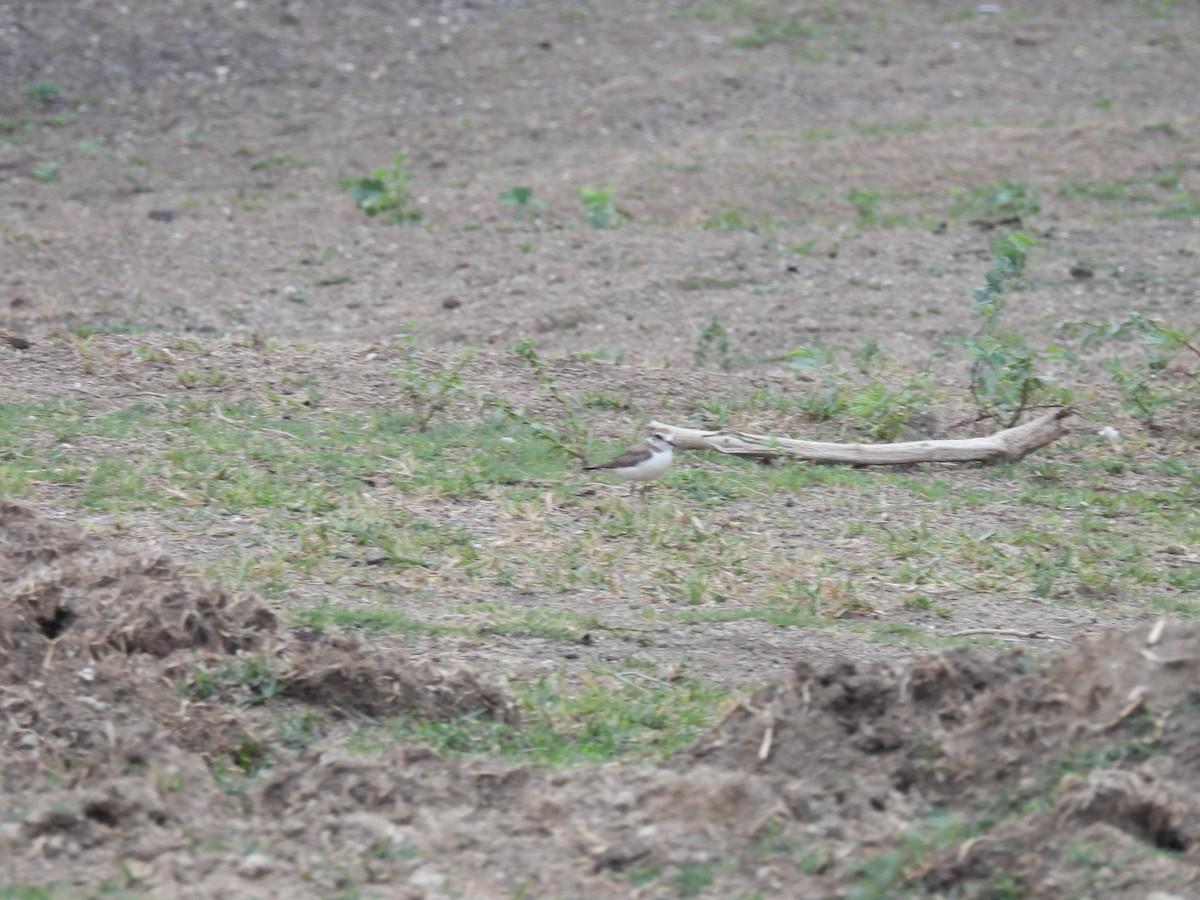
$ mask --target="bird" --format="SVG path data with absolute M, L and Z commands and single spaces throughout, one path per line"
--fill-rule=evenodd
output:
M 636 483 L 650 481 L 663 475 L 672 461 L 674 444 L 674 436 L 670 432 L 655 431 L 644 441 L 630 447 L 610 461 L 597 465 L 585 466 L 585 471 L 606 471 L 620 479 L 631 483 L 631 495 L 636 488 Z

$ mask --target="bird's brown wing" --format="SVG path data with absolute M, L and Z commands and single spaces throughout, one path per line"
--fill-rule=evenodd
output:
M 651 457 L 652 453 L 646 448 L 631 448 L 610 461 L 600 464 L 586 467 L 587 470 L 627 468 L 635 466 Z

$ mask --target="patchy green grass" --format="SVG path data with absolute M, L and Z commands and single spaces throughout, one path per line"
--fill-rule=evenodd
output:
M 1004 180 L 994 184 L 956 189 L 951 194 L 952 200 L 949 211 L 951 215 L 972 219 L 986 220 L 991 219 L 1027 219 L 1041 211 L 1037 190 L 1026 182 Z
M 510 684 L 520 706 L 523 721 L 520 728 L 474 714 L 440 722 L 402 715 L 387 723 L 364 726 L 349 740 L 350 750 L 363 753 L 384 751 L 397 741 L 418 739 L 449 757 L 489 753 L 545 765 L 606 762 L 629 755 L 663 758 L 692 742 L 711 722 L 727 694 L 675 667 L 661 668 L 629 657 L 620 666 L 596 666 L 571 684 L 559 673 Z
M 249 165 L 250 171 L 284 171 L 311 167 L 319 165 L 319 161 L 297 158 L 291 154 L 273 154 L 255 160 Z
M 994 603 L 1092 605 L 1107 616 L 1200 615 L 1200 579 L 1186 549 L 1200 544 L 1200 464 L 1186 453 L 1134 455 L 1087 435 L 1065 439 L 1028 460 L 982 468 L 931 467 L 901 471 L 786 463 L 767 466 L 718 454 L 687 453 L 644 495 L 629 496 L 625 486 L 584 475 L 540 425 L 483 403 L 460 402 L 473 388 L 464 376 L 457 406 L 429 409 L 427 393 L 408 391 L 394 409 L 327 408 L 317 375 L 285 376 L 255 401 L 221 402 L 202 392 L 246 387 L 246 377 L 219 367 L 200 347 L 149 343 L 130 356 L 139 365 L 198 376 L 178 398 L 150 395 L 111 408 L 92 398 L 0 403 L 0 496 L 46 498 L 86 520 L 152 524 L 204 548 L 202 567 L 232 588 L 254 591 L 285 604 L 289 624 L 419 640 L 444 639 L 483 645 L 543 641 L 581 663 L 539 676 L 514 675 L 510 685 L 526 713 L 521 728 L 480 720 L 378 723 L 356 737 L 362 747 L 415 736 L 448 753 L 492 752 L 552 764 L 671 752 L 713 721 L 727 695 L 686 668 L 636 660 L 600 663 L 582 649 L 598 639 L 635 643 L 727 625 L 779 631 L 833 629 L 904 646 L 945 644 L 965 601 L 984 594 Z M 869 347 L 855 353 L 857 376 L 838 369 L 837 355 L 810 348 L 813 392 L 834 388 L 838 401 L 819 414 L 812 396 L 768 390 L 697 400 L 690 413 L 699 424 L 755 420 L 786 434 L 798 418 L 830 418 L 833 431 L 858 424 L 864 437 L 909 407 L 910 400 L 877 388 L 887 380 Z M 236 703 L 265 706 L 280 688 L 262 666 L 249 659 L 235 669 L 193 673 L 184 690 Z M 614 393 L 594 391 L 565 402 L 586 435 L 598 417 L 632 414 Z M 313 740 L 312 722 L 279 726 L 288 747 Z M 941 388 L 930 383 L 919 404 L 938 405 Z M 394 371 L 400 399 L 412 377 Z M 586 447 L 596 458 L 612 447 L 593 440 Z
M 446 627 L 433 587 L 447 584 L 483 599 L 496 590 L 589 594 L 710 610 L 711 614 L 810 625 L 822 615 L 821 591 L 831 580 L 857 580 L 856 599 L 866 608 L 885 603 L 894 587 L 921 593 L 933 588 L 1090 602 L 1151 598 L 1156 606 L 1190 612 L 1200 579 L 1188 566 L 1174 566 L 1162 548 L 1193 546 L 1200 535 L 1200 465 L 1177 457 L 1144 488 L 1132 463 L 1125 472 L 1135 482 L 1116 485 L 1110 460 L 1060 442 L 1056 460 L 996 466 L 974 473 L 870 471 L 789 463 L 765 467 L 736 458 L 687 456 L 644 496 L 630 498 L 616 485 L 585 501 L 575 492 L 588 481 L 550 444 L 519 424 L 487 414 L 474 424 L 437 421 L 422 432 L 405 412 L 306 412 L 302 417 L 274 407 L 191 401 L 136 402 L 115 410 L 94 411 L 82 400 L 0 405 L 0 494 L 21 497 L 49 490 L 68 495 L 82 515 L 154 516 L 181 533 L 239 535 L 212 571 L 233 585 L 280 597 L 296 586 L 352 580 L 363 602 L 320 604 L 296 615 L 306 624 L 433 634 Z M 567 640 L 597 626 L 597 620 L 485 602 L 472 608 L 487 634 L 544 636 Z M 837 498 L 844 515 L 814 517 L 799 542 L 790 511 L 820 498 Z M 766 394 L 732 405 L 742 409 L 778 405 Z M 851 555 L 836 553 L 847 541 L 859 549 Z M 403 609 L 395 606 L 398 589 L 408 598 Z M 446 517 L 458 506 L 474 513 Z
M 1069 177 L 1059 188 L 1059 195 L 1065 199 L 1094 201 L 1106 217 L 1118 221 L 1122 219 L 1155 217 L 1171 219 L 1188 220 L 1200 214 L 1200 202 L 1194 193 L 1187 190 L 1182 181 L 1185 168 L 1180 162 L 1117 180 L 1090 180 L 1082 176 Z

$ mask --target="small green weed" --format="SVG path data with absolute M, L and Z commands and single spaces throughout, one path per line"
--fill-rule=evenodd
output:
M 858 428 L 875 440 L 893 441 L 908 423 L 927 408 L 934 396 L 934 385 L 925 375 L 912 373 L 877 372 L 883 360 L 878 341 L 870 337 L 850 357 L 866 380 L 856 379 L 839 367 L 834 351 L 818 343 L 794 349 L 784 356 L 794 368 L 809 373 L 812 386 L 807 393 L 795 401 L 795 406 L 817 420 L 822 421 L 847 413 Z
M 410 332 L 400 336 L 399 349 L 402 361 L 401 368 L 390 373 L 400 380 L 403 392 L 413 408 L 414 423 L 418 431 L 426 431 L 434 417 L 441 413 L 464 392 L 462 372 L 474 355 L 474 350 L 466 349 L 454 360 L 448 363 L 422 366 L 418 358 L 414 335 Z
M 535 373 L 539 383 L 559 409 L 559 424 L 555 426 L 541 420 L 530 417 L 523 408 L 516 407 L 501 398 L 490 398 L 489 402 L 512 420 L 520 423 L 531 430 L 540 439 L 547 442 L 558 450 L 578 460 L 584 465 L 588 465 L 587 442 L 587 426 L 581 415 L 581 406 L 577 399 L 568 396 L 562 391 L 550 370 L 548 363 L 538 354 L 535 340 L 525 339 L 509 346 L 508 350 L 524 360 Z
M 910 215 L 900 212 L 885 212 L 883 208 L 884 196 L 875 190 L 855 187 L 848 190 L 844 196 L 856 209 L 858 227 L 866 228 L 880 226 L 887 227 L 912 226 L 916 223 Z M 899 199 L 896 195 L 889 199 Z
M 879 208 L 882 200 L 881 196 L 877 191 L 859 188 L 852 188 L 846 192 L 846 199 L 855 206 L 860 225 L 869 226 L 878 224 L 880 220 L 880 213 Z
M 128 320 L 104 323 L 91 322 L 83 323 L 73 326 L 68 333 L 85 340 L 95 335 L 122 334 L 133 335 L 150 333 L 158 330 L 152 327 L 138 324 Z
M 826 52 L 814 46 L 813 41 L 831 30 L 827 27 L 815 25 L 793 14 L 781 13 L 762 4 L 738 2 L 729 5 L 727 15 L 733 18 L 749 18 L 754 29 L 749 33 L 737 36 L 731 41 L 731 45 L 739 50 L 758 49 L 777 44 L 784 45 L 792 56 L 813 63 L 824 62 L 827 58 Z
M 695 863 L 683 865 L 669 881 L 680 897 L 687 898 L 697 897 L 715 881 L 718 866 L 714 863 Z
M 139 156 L 126 158 L 121 165 L 121 176 L 134 192 L 145 192 L 151 190 L 154 177 L 154 169 L 152 164 L 148 159 Z
M 614 205 L 611 188 L 603 190 L 591 187 L 583 187 L 581 191 L 581 201 L 584 207 L 586 220 L 593 228 L 606 229 L 614 228 L 633 217 L 628 212 Z
M 759 48 L 774 43 L 789 43 L 811 39 L 817 33 L 815 28 L 799 19 L 784 17 L 777 18 L 762 16 L 756 21 L 754 32 L 734 39 L 733 45 L 742 48 Z
M 915 120 L 899 122 L 854 122 L 850 128 L 853 134 L 865 137 L 878 137 L 893 134 L 910 134 L 923 132 L 939 127 L 937 122 L 931 116 L 927 115 Z
M 945 813 L 937 813 L 929 817 L 921 826 L 913 828 L 904 834 L 897 848 L 869 858 L 855 865 L 853 871 L 854 882 L 846 896 L 851 900 L 882 900 L 905 895 L 915 886 L 907 872 L 914 863 L 935 849 L 956 845 L 973 836 L 978 831 L 956 817 Z
M 688 678 L 674 669 L 658 670 L 628 659 L 623 668 L 599 667 L 582 677 L 578 687 L 570 690 L 562 675 L 546 675 L 516 689 L 524 723 L 517 727 L 476 712 L 450 720 L 428 720 L 406 715 L 392 721 L 385 730 L 363 729 L 355 744 L 360 751 L 386 746 L 398 739 L 418 738 L 447 756 L 495 752 L 507 758 L 543 765 L 608 762 L 630 755 L 664 757 L 690 742 L 710 723 L 724 695 L 714 688 Z
M 11 883 L 0 885 L 0 900 L 59 900 L 65 898 L 79 896 L 75 891 L 74 886 L 62 885 L 62 891 L 57 884 L 39 885 L 23 885 Z
M 785 356 L 792 368 L 808 372 L 812 377 L 812 385 L 797 405 L 805 413 L 817 421 L 822 421 L 834 418 L 847 408 L 845 376 L 837 370 L 834 353 L 819 343 L 815 342 L 810 345 L 796 348 Z
M 1158 212 L 1159 217 L 1172 220 L 1187 221 L 1200 217 L 1200 197 L 1185 191 L 1179 191 L 1171 203 L 1161 208 Z
M 1175 9 L 1175 0 L 1138 0 L 1133 5 L 1134 9 L 1147 17 L 1159 19 L 1174 19 Z
M 1122 406 L 1131 413 L 1148 429 L 1156 428 L 1159 411 L 1175 403 L 1176 398 L 1161 389 L 1161 382 L 1151 366 L 1127 364 L 1120 359 L 1112 358 L 1103 365 L 1119 392 Z
M 1040 207 L 1035 189 L 1023 182 L 1015 182 L 1006 180 L 993 185 L 978 187 L 965 191 L 960 189 L 954 192 L 950 213 L 957 216 L 968 216 L 982 220 L 1012 220 L 1023 221 L 1039 213 Z
M 743 278 L 721 278 L 704 275 L 689 275 L 676 280 L 675 285 L 680 291 L 705 291 L 734 289 L 747 284 L 747 280 Z
M 242 705 L 258 705 L 266 703 L 283 693 L 287 686 L 286 681 L 277 672 L 271 659 L 265 656 L 252 656 L 215 669 L 199 665 L 188 678 L 177 680 L 177 687 L 182 694 L 195 701 L 202 701 L 219 696 Z
M 584 360 L 602 360 L 617 363 L 621 363 L 625 356 L 625 349 L 618 347 L 608 347 L 603 346 L 590 349 L 577 351 L 574 355 L 577 359 Z M 626 404 L 625 408 L 630 408 L 628 399 L 622 403 Z
M 722 204 L 723 208 L 703 220 L 701 226 L 708 230 L 743 230 L 753 232 L 769 232 L 777 228 L 777 224 L 772 217 L 768 215 L 752 216 L 749 207 L 730 208 Z
M 29 85 L 25 90 L 26 97 L 34 102 L 46 104 L 61 100 L 65 97 L 61 86 L 51 81 L 40 81 Z
M 1103 365 L 1120 393 L 1122 406 L 1149 428 L 1155 428 L 1159 411 L 1177 402 L 1181 396 L 1186 396 L 1190 381 L 1196 376 L 1179 378 L 1174 384 L 1167 379 L 1173 363 L 1181 354 L 1189 354 L 1200 361 L 1200 332 L 1190 332 L 1135 310 L 1119 321 L 1099 324 L 1086 322 L 1061 322 L 1055 327 L 1056 332 L 1077 338 L 1081 349 L 1101 339 L 1126 342 L 1137 341 L 1147 350 L 1146 356 L 1136 361 L 1113 357 Z
M 42 184 L 58 181 L 60 177 L 61 169 L 61 162 L 54 160 L 49 160 L 34 165 L 30 172 L 30 177 L 35 181 Z
M 628 879 L 631 885 L 639 887 L 649 884 L 656 880 L 662 875 L 663 869 L 659 866 L 644 867 L 634 868 L 629 871 Z
M 21 116 L 14 119 L 0 119 L 0 137 L 15 137 L 23 132 L 27 134 L 33 131 L 35 127 L 34 122 L 26 116 Z
M 514 206 L 514 219 L 521 220 L 534 215 L 541 209 L 548 205 L 547 201 L 534 198 L 532 187 L 515 186 L 499 194 L 500 203 Z
M 1032 239 L 1020 233 L 1013 233 L 1000 242 L 992 267 L 985 272 L 985 284 L 973 291 L 974 311 L 979 323 L 975 332 L 963 339 L 962 345 L 971 362 L 969 382 L 971 394 L 981 417 L 993 419 L 1005 427 L 1014 426 L 1026 409 L 1040 404 L 1068 402 L 1069 390 L 1054 383 L 1039 370 L 1054 349 L 1038 352 L 1029 347 L 1024 338 L 1014 331 L 1000 329 L 1000 318 L 1006 304 L 1005 296 L 1023 284 Z
M 697 344 L 693 354 L 697 366 L 702 367 L 715 364 L 719 370 L 727 372 L 732 368 L 733 359 L 731 349 L 731 337 L 721 322 L 719 316 L 714 314 L 705 326 L 697 335 Z
M 316 161 L 299 159 L 290 154 L 274 154 L 256 160 L 250 164 L 250 171 L 284 171 L 309 167 L 317 165 Z
M 394 157 L 391 168 L 381 168 L 374 170 L 370 176 L 354 179 L 344 179 L 339 183 L 359 208 L 370 217 L 381 216 L 387 221 L 394 223 L 414 223 L 422 220 L 422 211 L 414 202 L 409 191 L 410 174 L 405 168 L 407 154 L 401 153 Z
M 286 716 L 274 722 L 275 735 L 280 745 L 290 750 L 297 751 L 303 750 L 320 740 L 323 736 L 324 724 L 321 716 L 313 712 L 304 712 Z
M 919 376 L 910 376 L 903 379 L 898 387 L 893 385 L 895 379 L 874 378 L 864 390 L 847 394 L 845 411 L 859 422 L 862 429 L 875 440 L 894 441 L 905 426 L 920 412 L 927 409 L 932 398 L 932 394 L 928 382 Z
M 393 632 L 400 634 L 420 634 L 435 635 L 451 633 L 451 629 L 420 621 L 395 608 L 382 606 L 364 608 L 335 606 L 326 601 L 306 609 L 295 611 L 290 618 L 297 625 L 317 629 L 323 629 L 333 626 L 373 633 Z

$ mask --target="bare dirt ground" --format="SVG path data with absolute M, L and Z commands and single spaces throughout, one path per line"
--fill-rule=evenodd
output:
M 0 4 L 0 326 L 0 401 L 71 398 L 98 415 L 140 398 L 251 402 L 318 376 L 326 408 L 362 412 L 396 406 L 394 336 L 413 333 L 431 361 L 482 348 L 464 372 L 469 384 L 534 409 L 547 398 L 505 345 L 534 336 L 565 389 L 628 397 L 630 409 L 599 412 L 594 424 L 615 442 L 628 437 L 631 414 L 686 420 L 706 398 L 804 389 L 807 377 L 777 360 L 813 340 L 851 348 L 873 336 L 898 370 L 936 360 L 943 334 L 962 332 L 997 227 L 1036 233 L 1036 271 L 1013 302 L 1016 329 L 1034 337 L 1056 320 L 1112 321 L 1134 309 L 1200 328 L 1200 130 L 1193 90 L 1200 67 L 1200 17 L 1179 3 L 1133 2 L 1076 5 L 613 3 L 26 2 Z M 316 578 L 273 603 L 215 585 L 194 570 L 258 539 L 252 522 L 196 534 L 156 515 L 81 520 L 70 490 L 48 485 L 0 508 L 1 893 L 38 885 L 50 896 L 718 897 L 887 897 L 900 882 L 915 896 L 1186 897 L 1200 894 L 1199 629 L 1123 597 L 1113 605 L 956 593 L 954 627 L 1045 632 L 1061 655 L 879 643 L 852 629 L 779 628 L 762 619 L 697 624 L 642 640 L 620 633 L 643 604 L 605 603 L 601 654 L 687 661 L 704 679 L 745 692 L 702 739 L 664 762 L 552 769 L 482 757 L 447 760 L 416 744 L 351 756 L 336 731 L 245 781 L 268 719 L 284 710 L 343 723 L 407 712 L 448 720 L 466 714 L 521 724 L 504 677 L 585 664 L 577 646 L 521 635 L 484 642 L 426 635 L 407 642 L 281 625 L 288 608 L 327 594 Z M 1195 487 L 1160 464 L 1197 449 L 1200 415 L 1183 404 L 1148 431 L 1116 421 L 1144 462 L 1112 483 L 1189 498 Z M 400 226 L 365 217 L 337 185 L 388 163 L 404 151 L 421 224 Z M 264 655 L 276 661 L 268 708 L 233 697 L 187 700 L 178 688 L 201 663 L 213 671 Z M 850 518 L 866 510 L 832 487 L 801 500 L 799 523 Z M 629 219 L 611 230 L 588 227 L 578 193 L 607 186 Z M 592 612 L 596 596 L 496 590 L 490 600 Z M 972 192 L 1010 181 L 1038 197 L 1013 212 Z M 802 434 L 811 422 L 767 413 L 735 421 L 740 428 Z M 877 613 L 895 624 L 940 627 L 928 610 L 879 601 Z M 971 412 L 967 397 L 924 424 L 921 436 L 944 437 Z M 710 516 L 713 529 L 752 527 L 754 506 L 742 500 Z M 721 321 L 730 351 L 698 361 L 698 333 Z M 520 184 L 541 203 L 520 220 L 497 196 Z M 440 505 L 438 522 L 490 527 L 480 509 Z M 177 372 L 189 364 L 225 373 L 211 384 L 183 383 Z M 821 540 L 801 527 L 779 547 L 799 556 Z M 862 545 L 846 537 L 829 554 L 867 567 Z M 1194 565 L 1199 546 L 1157 547 L 1179 566 Z M 1080 435 L 1107 423 L 1081 407 Z

